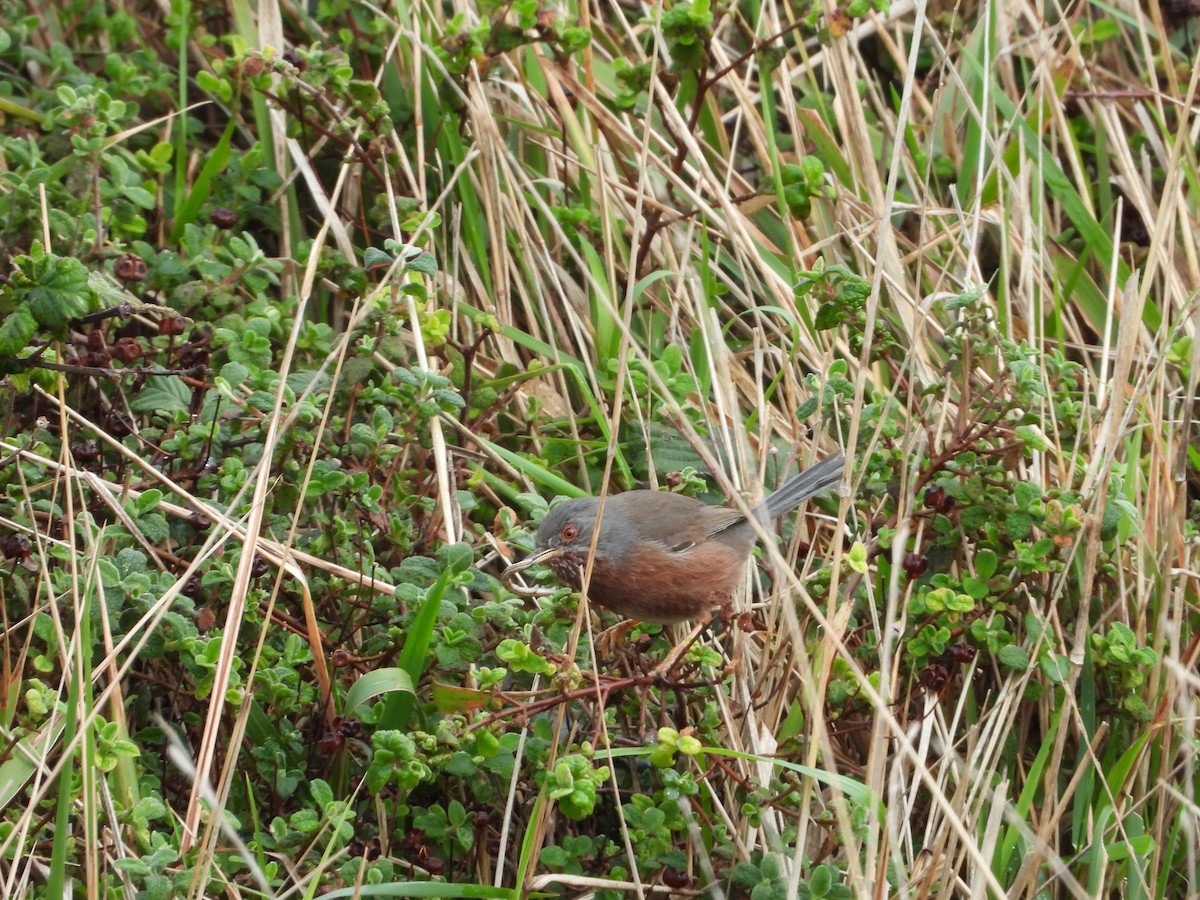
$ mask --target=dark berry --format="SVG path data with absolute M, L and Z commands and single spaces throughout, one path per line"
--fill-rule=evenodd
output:
M 231 209 L 224 207 L 217 207 L 210 212 L 210 222 L 221 229 L 230 229 L 236 226 L 237 222 L 237 214 Z
M 295 68 L 302 73 L 306 70 L 308 66 L 307 61 L 302 58 L 295 50 L 287 50 L 282 55 L 282 60 Z
M 180 354 L 179 358 L 181 366 L 188 368 L 199 366 L 206 366 L 211 358 L 210 350 L 197 346 L 191 342 L 187 342 L 180 349 Z
M 671 867 L 665 867 L 662 873 L 662 880 L 664 885 L 673 889 L 683 889 L 690 885 L 691 879 L 687 873 L 681 870 Z
M 902 565 L 904 570 L 911 580 L 918 578 L 925 573 L 928 568 L 929 563 L 928 559 L 925 555 L 911 552 L 904 555 Z
M 940 693 L 949 682 L 950 672 L 946 665 L 940 662 L 932 662 L 922 671 L 918 679 L 921 686 L 931 693 Z
M 28 538 L 20 534 L 9 534 L 0 543 L 0 550 L 6 559 L 22 559 L 27 558 L 31 555 L 32 545 Z
M 78 462 L 84 464 L 88 464 L 97 461 L 100 457 L 100 450 L 98 442 L 94 441 L 83 441 L 71 445 L 70 450 L 74 459 Z
M 948 653 L 951 659 L 959 663 L 965 664 L 973 661 L 976 655 L 976 649 L 972 646 L 968 644 L 960 642 L 950 647 Z
M 131 418 L 125 414 L 114 410 L 108 414 L 105 420 L 105 425 L 106 429 L 110 435 L 119 439 L 133 433 L 134 429 L 134 424 Z
M 136 338 L 127 336 L 117 339 L 111 350 L 112 357 L 120 362 L 128 364 L 140 359 L 143 354 L 142 348 Z
M 114 266 L 114 274 L 117 279 L 125 283 L 137 282 L 145 279 L 148 273 L 147 263 L 139 255 L 132 253 L 126 253 L 118 258 Z
M 443 860 L 437 857 L 430 856 L 420 860 L 419 864 L 431 875 L 435 877 L 440 876 L 445 872 L 445 864 Z

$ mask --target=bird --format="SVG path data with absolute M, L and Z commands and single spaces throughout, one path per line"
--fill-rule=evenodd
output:
M 594 559 L 587 588 L 588 599 L 634 622 L 669 624 L 708 618 L 714 609 L 728 604 L 742 578 L 757 537 L 753 524 L 739 508 L 714 506 L 681 494 L 641 489 L 608 496 L 602 505 L 597 497 L 574 498 L 553 507 L 538 528 L 534 552 L 508 567 L 501 576 L 505 584 L 516 572 L 545 563 L 562 583 L 579 590 L 596 532 Z M 816 494 L 840 484 L 846 458 L 838 453 L 797 474 L 749 511 L 762 524 L 768 524 Z

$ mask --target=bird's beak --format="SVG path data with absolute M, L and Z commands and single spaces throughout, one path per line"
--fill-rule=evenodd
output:
M 520 572 L 559 556 L 562 551 L 562 547 L 549 547 L 540 550 L 536 550 L 525 558 L 509 565 L 501 574 L 501 582 L 508 589 L 518 594 L 525 593 L 529 589 L 519 589 L 511 583 L 512 578 Z

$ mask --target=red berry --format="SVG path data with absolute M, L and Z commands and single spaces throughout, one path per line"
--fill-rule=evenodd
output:
M 915 579 L 923 575 L 928 568 L 929 562 L 927 557 L 922 554 L 910 552 L 904 555 L 902 565 L 906 573 L 910 579 Z

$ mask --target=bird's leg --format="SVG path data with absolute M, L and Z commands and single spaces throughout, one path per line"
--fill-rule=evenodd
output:
M 595 645 L 598 655 L 603 658 L 611 658 L 616 656 L 619 650 L 619 645 L 633 628 L 637 627 L 641 623 L 636 619 L 626 619 L 600 632 L 595 639 Z
M 728 594 L 713 594 L 711 606 L 697 620 L 696 624 L 684 639 L 673 647 L 664 660 L 653 670 L 653 674 L 659 677 L 665 677 L 698 639 L 703 631 L 715 618 L 721 621 L 727 621 L 731 611 L 732 597 Z
M 663 661 L 653 670 L 653 674 L 661 678 L 669 674 L 696 641 L 704 629 L 715 620 L 721 622 L 729 632 L 735 624 L 748 631 L 756 630 L 750 623 L 751 613 L 734 614 L 732 603 L 732 597 L 729 593 L 713 594 L 711 608 L 699 619 L 688 635 L 671 650 Z M 733 655 L 723 671 L 725 675 L 732 673 L 740 665 L 740 642 L 735 641 Z
M 760 631 L 765 631 L 766 627 L 758 613 L 751 611 L 735 613 L 731 603 L 721 607 L 718 615 L 726 628 L 726 633 L 732 642 L 728 661 L 721 672 L 723 677 L 731 675 L 740 668 L 746 640 L 744 635 Z
M 706 617 L 696 623 L 685 638 L 674 646 L 661 663 L 652 670 L 651 675 L 660 678 L 665 678 L 696 641 L 709 623 L 710 618 Z

